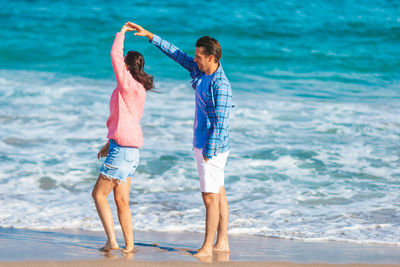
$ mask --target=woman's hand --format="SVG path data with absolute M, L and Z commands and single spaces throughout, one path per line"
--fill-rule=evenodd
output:
M 99 159 L 102 157 L 106 157 L 108 155 L 109 147 L 109 142 L 107 142 L 100 150 L 97 156 L 98 160 Z
M 132 22 L 128 22 L 124 25 L 130 26 L 129 27 L 136 31 L 138 32 L 134 33 L 135 36 L 143 36 L 147 37 L 151 42 L 153 38 L 153 34 L 150 32 L 146 30 L 142 27 L 141 26 L 136 24 Z
M 127 23 L 122 26 L 124 27 L 122 27 L 120 32 L 123 34 L 126 34 L 124 33 L 132 31 L 135 29 L 133 28 L 129 25 L 127 24 L 129 23 Z

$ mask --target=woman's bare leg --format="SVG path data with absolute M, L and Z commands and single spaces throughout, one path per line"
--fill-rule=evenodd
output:
M 133 235 L 132 216 L 129 205 L 129 193 L 130 189 L 131 177 L 127 177 L 126 182 L 120 182 L 114 189 L 114 197 L 117 208 L 118 215 L 119 221 L 121 226 L 125 241 L 125 247 L 124 252 L 132 252 L 134 249 L 134 239 Z
M 102 223 L 107 236 L 107 241 L 103 249 L 104 250 L 113 250 L 119 248 L 116 238 L 114 228 L 112 213 L 107 198 L 112 189 L 116 186 L 116 181 L 105 178 L 102 174 L 100 174 L 94 187 L 92 192 L 92 196 L 94 200 L 98 214 Z

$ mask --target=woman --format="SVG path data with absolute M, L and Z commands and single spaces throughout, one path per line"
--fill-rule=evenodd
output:
M 101 148 L 98 154 L 98 158 L 107 156 L 100 170 L 99 176 L 93 190 L 92 195 L 100 218 L 107 236 L 107 241 L 105 245 L 101 250 L 106 251 L 119 249 L 115 234 L 112 213 L 107 198 L 112 189 L 114 193 L 114 198 L 117 208 L 118 216 L 125 240 L 125 249 L 122 250 L 127 253 L 134 251 L 134 244 L 132 224 L 132 217 L 129 205 L 129 193 L 131 176 L 138 165 L 139 159 L 139 149 L 143 143 L 142 131 L 139 123 L 143 113 L 146 94 L 146 91 L 153 89 L 153 77 L 143 71 L 144 61 L 143 57 L 140 53 L 130 50 L 124 58 L 123 53 L 123 49 L 125 33 L 134 30 L 126 23 L 116 35 L 111 51 L 111 60 L 117 82 L 117 86 L 111 95 L 110 104 L 110 115 L 107 122 L 108 132 L 107 138 L 110 140 Z

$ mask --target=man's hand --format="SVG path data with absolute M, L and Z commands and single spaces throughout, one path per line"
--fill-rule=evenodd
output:
M 126 25 L 133 29 L 137 31 L 137 32 L 133 34 L 136 36 L 143 36 L 147 37 L 151 42 L 153 38 L 153 34 L 150 32 L 146 30 L 142 27 L 141 26 L 136 24 L 132 22 L 128 22 L 124 25 Z
M 203 158 L 206 163 L 210 160 L 210 159 L 203 155 Z
M 109 146 L 109 142 L 107 142 L 100 150 L 97 156 L 98 159 L 102 157 L 104 157 L 108 155 Z

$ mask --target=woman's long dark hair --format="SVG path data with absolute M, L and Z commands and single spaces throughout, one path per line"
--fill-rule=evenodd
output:
M 144 71 L 144 60 L 143 56 L 139 52 L 133 51 L 129 51 L 125 57 L 124 61 L 128 68 L 131 74 L 135 80 L 142 84 L 146 91 L 150 90 L 154 88 L 154 84 L 153 77 L 145 72 Z

